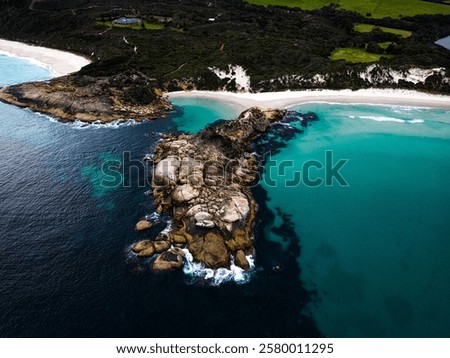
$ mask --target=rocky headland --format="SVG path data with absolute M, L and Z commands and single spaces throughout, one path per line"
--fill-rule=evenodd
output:
M 48 81 L 26 83 L 8 86 L 0 89 L 0 101 L 23 107 L 58 118 L 59 120 L 67 122 L 74 121 L 107 123 L 115 120 L 132 119 L 139 121 L 161 117 L 171 109 L 171 105 L 163 96 L 154 80 L 138 72 L 99 77 L 94 77 L 76 74 L 59 77 Z
M 257 209 L 257 204 L 248 188 L 259 180 L 259 162 L 249 151 L 252 143 L 269 129 L 271 124 L 284 118 L 285 110 L 262 110 L 256 107 L 243 112 L 238 119 L 219 123 L 206 128 L 197 134 L 166 135 L 156 148 L 153 159 L 154 167 L 152 182 L 154 201 L 159 213 L 167 212 L 173 216 L 173 224 L 170 231 L 165 230 L 154 238 L 136 243 L 132 249 L 138 257 L 150 257 L 160 255 L 153 261 L 152 268 L 158 272 L 184 267 L 184 247 L 192 254 L 194 260 L 203 264 L 208 268 L 229 268 L 232 263 L 247 271 L 251 267 L 247 257 L 255 253 L 252 230 Z M 139 227 L 149 226 L 140 222 Z

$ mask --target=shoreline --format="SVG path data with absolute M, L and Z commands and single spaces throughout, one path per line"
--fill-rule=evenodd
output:
M 244 110 L 256 106 L 266 109 L 272 108 L 281 109 L 286 109 L 293 106 L 309 103 L 320 103 L 359 104 L 390 105 L 395 105 L 415 107 L 434 108 L 446 110 L 450 110 L 450 95 L 435 95 L 417 91 L 396 89 L 362 89 L 354 91 L 347 89 L 343 90 L 314 90 L 294 91 L 272 92 L 250 93 L 239 93 L 220 91 L 194 91 L 188 92 L 184 91 L 170 92 L 165 95 L 170 100 L 180 98 L 191 98 L 206 99 L 223 102 L 236 108 Z
M 79 71 L 81 68 L 91 63 L 92 61 L 82 56 L 69 52 L 31 45 L 19 42 L 0 39 L 0 55 L 3 55 L 25 59 L 36 65 L 49 69 L 54 77 L 65 75 Z
M 293 106 L 312 103 L 392 105 L 413 107 L 432 108 L 450 110 L 450 95 L 432 94 L 412 90 L 394 89 L 360 89 L 355 91 L 348 89 L 340 90 L 318 89 L 319 90 L 283 91 L 279 92 L 243 93 L 220 91 L 183 91 L 169 92 L 164 95 L 169 101 L 179 98 L 193 99 L 197 98 L 218 101 L 231 106 L 240 112 L 256 106 L 265 109 L 286 109 Z M 83 67 L 93 62 L 85 57 L 69 52 L 31 45 L 14 41 L 0 39 L 0 54 L 25 59 L 35 64 L 49 69 L 54 77 L 70 74 L 78 71 Z

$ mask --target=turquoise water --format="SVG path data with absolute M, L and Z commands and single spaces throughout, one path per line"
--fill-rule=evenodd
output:
M 292 160 L 295 165 L 277 176 L 277 170 L 267 167 L 263 185 L 268 191 L 270 209 L 280 208 L 285 213 L 292 215 L 292 222 L 301 244 L 301 253 L 298 259 L 302 279 L 310 290 L 316 290 L 316 301 L 307 308 L 324 336 L 345 337 L 450 337 L 449 321 L 450 317 L 450 222 L 448 218 L 450 211 L 450 111 L 397 107 L 312 104 L 294 107 L 300 112 L 315 112 L 321 118 L 273 157 L 276 161 Z M 307 187 L 303 184 L 288 188 L 284 184 L 305 161 L 316 160 L 323 163 L 328 150 L 333 152 L 334 163 L 343 158 L 349 161 L 339 170 L 349 186 L 341 186 L 335 180 L 332 186 Z M 272 240 L 286 245 L 286 237 L 280 237 L 267 230 Z M 323 170 L 312 170 L 313 179 L 323 177 Z M 276 187 L 267 183 L 269 172 L 276 181 Z M 279 217 L 274 226 L 282 222 Z
M 32 63 L 28 60 L 20 58 L 13 58 L 0 54 L 0 87 L 3 86 L 21 82 L 32 81 L 46 80 L 51 78 L 52 76 L 51 72 L 47 69 L 43 67 L 38 66 Z
M 179 112 L 173 120 L 176 124 L 179 131 L 195 133 L 201 130 L 206 126 L 218 120 L 229 120 L 237 117 L 240 113 L 240 111 L 229 105 L 211 100 L 197 98 L 177 98 L 172 101 L 173 105 L 178 107 Z

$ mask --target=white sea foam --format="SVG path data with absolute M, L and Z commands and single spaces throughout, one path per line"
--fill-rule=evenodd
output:
M 159 222 L 161 219 L 161 215 L 159 213 L 155 212 L 151 213 L 153 214 L 149 214 L 145 215 L 145 219 L 154 223 L 157 222 Z
M 402 119 L 390 117 L 378 116 L 359 116 L 359 118 L 363 119 L 367 119 L 376 121 L 381 122 L 390 122 L 405 123 L 406 121 Z
M 27 108 L 26 110 L 39 116 L 47 119 L 51 122 L 56 123 L 63 125 L 66 125 L 74 129 L 103 129 L 107 128 L 112 129 L 116 129 L 125 126 L 133 126 L 141 123 L 131 119 L 121 119 L 106 123 L 100 121 L 90 122 L 85 122 L 78 120 L 71 122 L 64 122 L 55 117 L 45 114 L 38 112 L 34 112 Z
M 417 124 L 424 123 L 425 121 L 421 119 L 412 119 L 414 120 L 409 120 L 406 122 L 413 124 Z
M 166 223 L 166 226 L 164 230 L 161 231 L 168 234 L 172 231 L 173 227 L 173 220 L 169 219 Z
M 292 123 L 280 122 L 278 122 L 273 124 L 277 124 L 285 127 L 293 128 L 294 127 L 290 124 Z M 299 120 L 301 121 L 305 120 L 303 119 L 303 118 Z
M 75 129 L 103 129 L 107 128 L 112 129 L 117 129 L 124 126 L 133 126 L 139 124 L 139 123 L 132 119 L 128 119 L 124 120 L 122 119 L 118 119 L 120 120 L 111 121 L 113 122 L 104 123 L 100 121 L 96 121 L 91 123 L 84 122 L 79 120 L 75 120 L 74 122 L 64 123 L 67 124 Z
M 247 259 L 250 265 L 249 273 L 234 264 L 234 258 L 232 258 L 232 262 L 229 269 L 224 268 L 214 269 L 207 268 L 201 263 L 195 262 L 191 253 L 187 249 L 183 249 L 185 256 L 185 264 L 183 270 L 185 274 L 199 280 L 202 280 L 214 286 L 218 286 L 223 283 L 230 281 L 233 281 L 239 284 L 247 283 L 250 279 L 254 270 L 254 260 L 252 256 L 246 256 Z
M 50 122 L 59 123 L 60 123 L 57 118 L 53 117 L 49 115 L 38 112 L 34 112 L 28 108 L 23 109 L 28 112 L 34 114 L 40 117 L 42 117 L 50 121 Z
M 367 119 L 376 121 L 381 122 L 389 122 L 404 123 L 417 124 L 424 123 L 425 121 L 421 119 L 416 119 L 408 120 L 397 118 L 392 117 L 376 116 L 358 116 L 360 117 L 352 116 L 347 116 L 350 118 L 355 119 L 353 118 Z

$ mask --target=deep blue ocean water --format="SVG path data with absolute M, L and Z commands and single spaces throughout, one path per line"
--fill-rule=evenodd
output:
M 181 108 L 171 117 L 141 124 L 109 127 L 70 125 L 56 122 L 27 110 L 0 103 L 0 337 L 234 337 L 313 336 L 319 335 L 310 319 L 300 314 L 308 295 L 299 283 L 295 255 L 290 256 L 291 270 L 281 278 L 271 273 L 270 254 L 277 251 L 277 245 L 261 239 L 258 244 L 259 256 L 258 270 L 248 284 L 226 283 L 217 287 L 192 282 L 183 272 L 156 274 L 149 269 L 149 262 L 136 260 L 130 253 L 130 245 L 138 240 L 154 237 L 164 226 L 158 225 L 147 233 L 136 233 L 133 226 L 142 217 L 155 211 L 151 199 L 143 194 L 149 187 L 138 186 L 145 176 L 137 176 L 136 161 L 151 152 L 161 132 L 176 131 L 176 122 L 184 114 Z M 102 179 L 111 180 L 101 171 L 104 163 L 114 163 L 122 158 L 124 152 L 130 153 L 130 160 L 124 164 L 123 185 L 105 188 L 101 185 Z M 28 77 L 22 71 L 22 65 L 29 66 L 26 62 L 3 58 L 3 65 L 14 71 L 0 69 L 0 77 L 7 76 L 8 83 L 26 81 Z M 227 108 L 215 112 L 216 118 L 211 118 L 211 104 L 197 100 L 195 113 L 210 120 L 230 117 Z M 50 78 L 49 72 L 39 79 Z
M 139 160 L 153 149 L 162 132 L 181 130 L 196 131 L 217 119 L 230 119 L 236 114 L 232 108 L 207 101 L 185 101 L 167 118 L 145 123 L 103 127 L 62 124 L 27 110 L 0 103 L 0 337 L 208 337 L 397 336 L 450 336 L 450 331 L 445 323 L 448 319 L 449 237 L 448 215 L 450 194 L 447 188 L 449 169 L 449 112 L 422 110 L 409 116 L 406 109 L 393 108 L 349 107 L 310 105 L 297 110 L 316 112 L 321 119 L 286 144 L 275 157 L 297 161 L 323 156 L 324 148 L 336 149 L 336 154 L 350 159 L 346 170 L 350 188 L 318 188 L 310 190 L 300 187 L 292 191 L 262 185 L 253 189 L 260 206 L 256 234 L 256 270 L 249 282 L 241 285 L 231 282 L 215 287 L 193 280 L 182 272 L 157 274 L 150 271 L 148 261 L 137 261 L 129 252 L 131 243 L 156 235 L 165 225 L 157 225 L 148 233 L 136 233 L 133 226 L 142 217 L 154 211 L 152 200 L 143 193 L 150 188 L 145 183 L 147 173 L 138 175 Z M 0 84 L 29 80 L 29 63 L 0 56 Z M 105 187 L 101 181 L 111 179 L 101 168 L 122 162 L 124 176 L 113 186 Z M 362 117 L 423 119 L 426 123 L 381 122 Z M 276 274 L 270 269 L 278 264 L 283 266 L 284 272 Z M 39 80 L 48 79 L 51 74 L 39 72 Z M 368 173 L 375 164 L 387 166 Z

